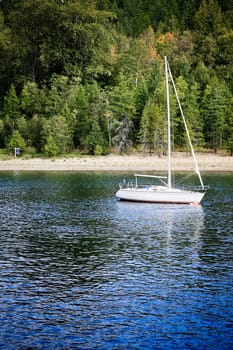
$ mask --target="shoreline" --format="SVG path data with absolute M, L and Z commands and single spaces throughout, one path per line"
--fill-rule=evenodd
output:
M 167 171 L 167 158 L 154 155 L 115 155 L 112 154 L 104 156 L 86 156 L 70 158 L 56 158 L 52 159 L 40 158 L 32 158 L 28 159 L 20 158 L 15 158 L 4 160 L 0 160 L 0 172 L 5 171 L 83 171 L 81 172 L 104 171 L 109 172 L 152 171 L 162 172 Z M 204 154 L 198 154 L 196 155 L 200 171 L 203 172 L 233 172 L 233 157 L 217 154 L 208 153 Z M 191 156 L 184 153 L 179 153 L 174 156 L 172 163 L 172 169 L 175 171 L 194 171 L 195 169 L 193 160 Z

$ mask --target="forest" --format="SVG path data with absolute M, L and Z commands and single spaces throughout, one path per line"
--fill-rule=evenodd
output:
M 162 154 L 166 153 L 166 138 L 163 133 L 166 126 L 164 97 L 165 93 L 163 58 L 167 55 L 173 75 L 195 148 L 202 152 L 221 152 L 233 155 L 233 0 L 96 0 L 0 0 L 0 151 L 12 154 L 17 146 L 21 152 L 32 156 L 41 155 L 50 157 L 73 153 L 103 155 L 112 152 L 120 153 L 137 151 L 137 152 Z M 186 151 L 186 139 L 175 98 L 171 97 L 171 111 L 174 116 L 173 126 L 174 150 Z

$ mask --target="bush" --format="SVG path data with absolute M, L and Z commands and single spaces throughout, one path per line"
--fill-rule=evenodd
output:
M 103 150 L 102 146 L 97 144 L 95 147 L 94 152 L 95 155 L 102 155 L 103 154 Z
M 23 153 L 25 151 L 26 145 L 25 141 L 21 135 L 20 134 L 18 130 L 16 130 L 15 132 L 14 130 L 12 137 L 11 137 L 7 147 L 9 153 L 11 154 L 15 154 L 15 148 L 19 148 L 20 149 L 20 153 Z
M 44 147 L 44 151 L 45 155 L 49 157 L 53 157 L 57 155 L 58 153 L 58 148 L 54 139 L 51 135 L 49 137 L 48 135 L 47 141 Z

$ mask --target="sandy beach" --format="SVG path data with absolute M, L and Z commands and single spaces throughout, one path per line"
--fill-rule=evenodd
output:
M 0 171 L 108 171 L 112 172 L 129 171 L 143 171 L 166 171 L 167 167 L 167 159 L 166 157 L 135 155 L 125 155 L 121 156 L 112 154 L 105 156 L 85 156 L 73 158 L 58 158 L 54 159 L 32 158 L 31 159 L 15 158 L 3 160 L 0 160 Z M 197 158 L 200 170 L 203 172 L 233 172 L 233 157 L 223 155 L 209 154 L 197 154 Z M 172 165 L 174 171 L 192 171 L 194 168 L 193 160 L 191 156 L 183 153 L 175 154 Z

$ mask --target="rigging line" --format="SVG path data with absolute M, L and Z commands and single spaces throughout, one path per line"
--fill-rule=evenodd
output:
M 193 148 L 190 136 L 187 125 L 180 102 L 178 95 L 173 78 L 170 68 L 169 64 L 167 61 L 167 65 L 170 77 L 173 87 L 176 97 L 178 103 L 182 118 L 184 124 L 188 139 L 195 165 L 195 171 L 197 174 L 202 187 L 204 190 L 204 185 L 202 179 L 199 169 L 197 161 Z
M 188 175 L 181 177 L 177 182 L 176 180 L 176 184 L 178 184 L 178 185 L 182 183 L 187 179 L 192 176 L 193 176 L 193 173 L 189 174 L 186 174 Z

